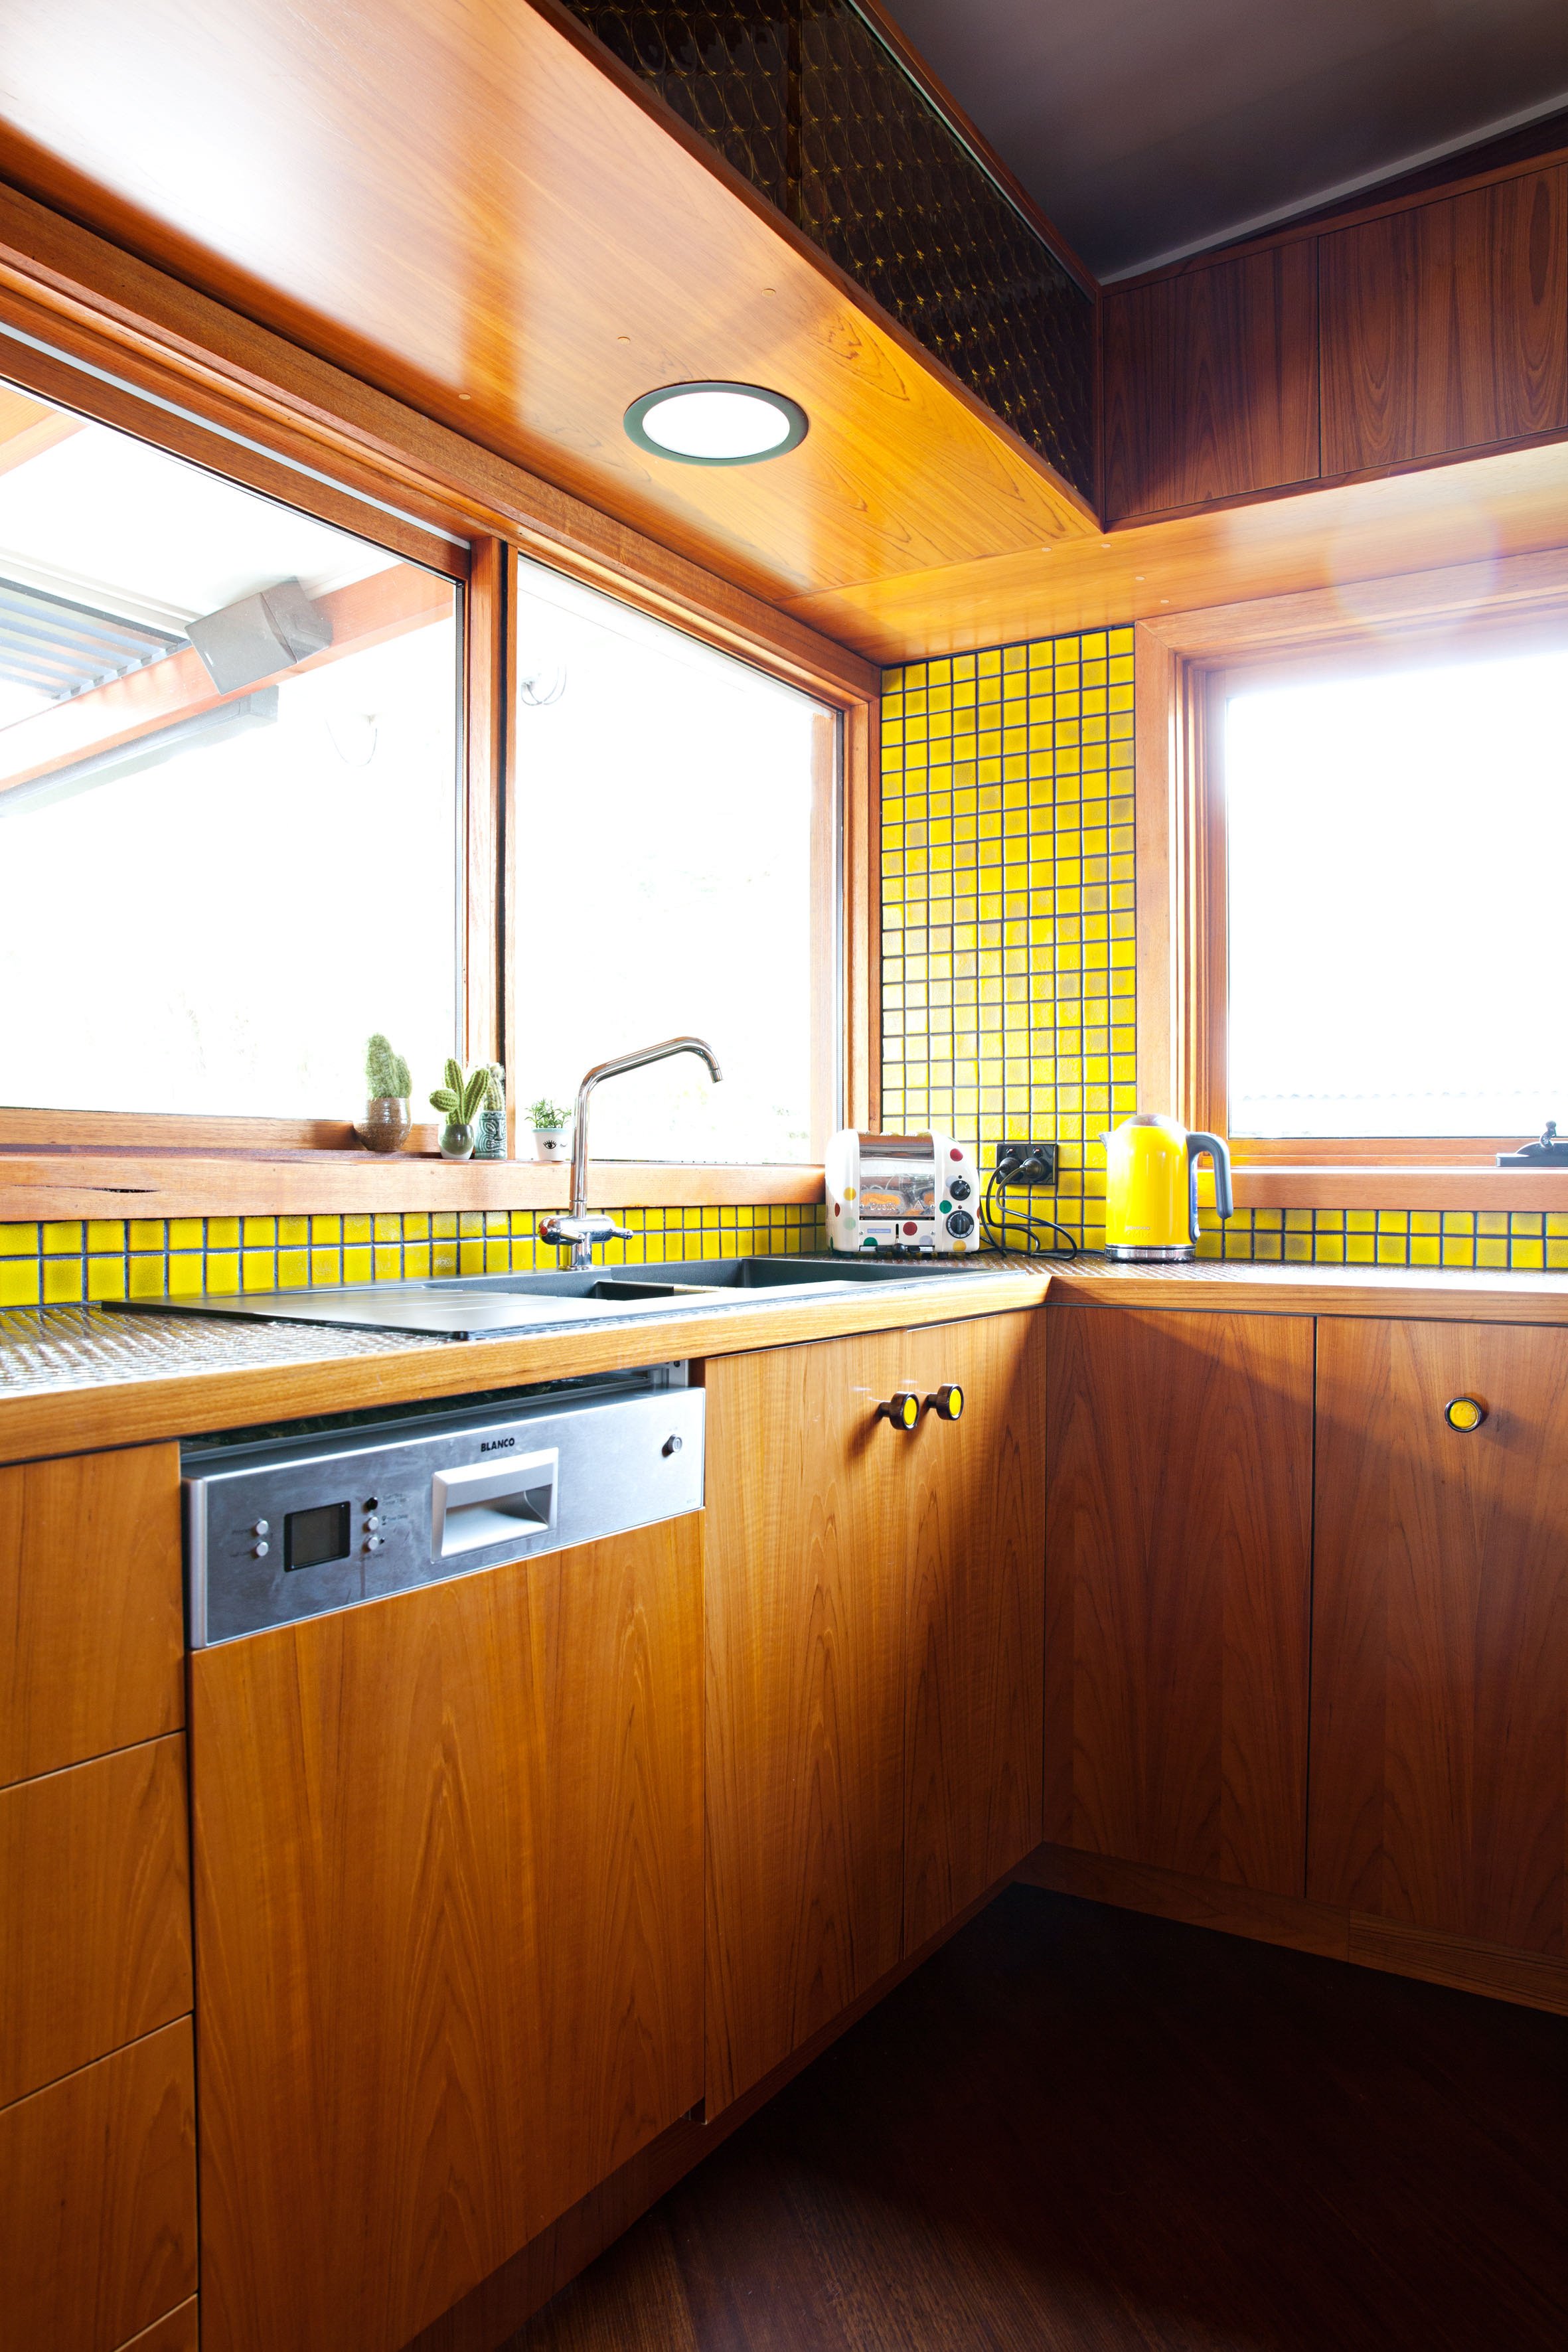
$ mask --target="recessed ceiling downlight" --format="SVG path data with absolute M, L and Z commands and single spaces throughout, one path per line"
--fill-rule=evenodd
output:
M 766 388 L 731 382 L 698 382 L 666 386 L 640 396 L 626 412 L 625 428 L 635 443 L 654 455 L 692 464 L 742 465 L 778 456 L 798 446 L 809 429 L 805 413 L 790 397 Z

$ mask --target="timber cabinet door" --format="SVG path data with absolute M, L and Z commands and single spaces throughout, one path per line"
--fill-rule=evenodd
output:
M 1568 1332 L 1542 1328 L 1328 1318 L 1320 1323 L 1310 1894 L 1319 1900 L 1459 1937 L 1561 1958 L 1567 1952 L 1564 1867 L 1568 1783 Z M 1449 1425 L 1454 1400 L 1475 1400 L 1486 1415 L 1473 1429 Z
M 1019 1862 L 1039 1840 L 1044 1470 L 1041 1317 L 1032 1310 L 902 1332 L 813 1343 L 711 1360 L 708 1366 L 708 2108 L 716 2115 L 826 2025 Z M 899 1392 L 922 1407 L 908 1433 L 877 1412 Z M 962 1417 L 948 1423 L 924 1402 L 945 1387 L 963 1392 Z
M 914 1330 L 902 1356 L 909 1386 L 924 1400 L 952 1384 L 962 1388 L 964 1410 L 957 1423 L 926 1409 L 902 1454 L 908 1587 L 906 1640 L 903 1948 L 911 1953 L 1018 1864 L 1040 1842 L 1045 1527 L 1045 1315 L 1037 1309 Z
M 900 1957 L 906 1439 L 875 1412 L 898 1389 L 907 1357 L 903 1335 L 880 1333 L 714 1359 L 707 1364 L 707 2103 L 717 2115 L 870 1988 Z
M 701 1518 L 695 1514 L 199 1651 L 191 1664 L 201 2184 L 202 2337 L 205 2352 L 395 2352 L 701 2097 Z
M 1045 1837 L 1054 1843 L 1265 1892 L 1304 1893 L 1314 1329 L 1310 1318 L 1067 1306 L 1047 1307 L 1047 1510 L 1045 1707 Z

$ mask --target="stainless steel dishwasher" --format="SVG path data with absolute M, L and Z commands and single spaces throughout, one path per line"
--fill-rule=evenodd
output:
M 182 1449 L 190 1646 L 195 1649 L 697 1510 L 703 1503 L 704 1392 L 687 1384 L 685 1365 L 667 1365 L 613 1379 L 477 1400 L 376 1422 L 353 1415 L 325 1430 L 289 1430 L 192 1441 Z

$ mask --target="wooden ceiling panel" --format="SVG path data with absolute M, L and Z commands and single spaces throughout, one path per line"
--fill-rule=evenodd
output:
M 0 0 L 0 168 L 16 184 L 300 344 L 762 594 L 805 595 L 1017 553 L 1093 530 L 1092 520 L 1040 460 L 735 183 L 526 0 L 215 0 L 195 11 L 184 1 Z M 628 402 L 662 383 L 717 376 L 763 382 L 799 400 L 813 428 L 799 450 L 753 467 L 707 469 L 649 457 L 621 429 Z
M 1568 445 L 1560 443 L 1097 535 L 1050 550 L 1004 555 L 793 600 L 786 606 L 796 617 L 882 663 L 896 663 L 1263 598 L 1330 591 L 1353 616 L 1368 583 L 1452 566 L 1468 566 L 1479 592 L 1499 560 L 1568 545 Z

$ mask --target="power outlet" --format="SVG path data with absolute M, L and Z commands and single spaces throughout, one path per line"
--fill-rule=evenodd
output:
M 1058 1146 L 1053 1142 L 1016 1139 L 1002 1143 L 997 1149 L 995 1164 L 997 1183 L 1038 1186 L 1054 1189 L 1057 1180 Z

